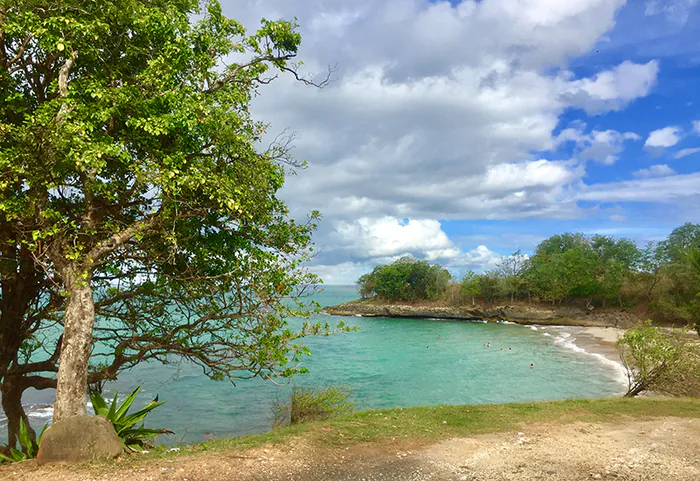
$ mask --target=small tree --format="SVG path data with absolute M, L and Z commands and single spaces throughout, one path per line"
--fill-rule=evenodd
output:
M 475 305 L 475 296 L 480 295 L 480 287 L 478 281 L 477 275 L 470 269 L 463 277 L 460 283 L 461 294 L 466 298 L 471 299 L 472 306 Z
M 652 326 L 649 320 L 644 325 L 627 330 L 619 342 L 621 359 L 627 372 L 628 386 L 626 397 L 633 397 L 645 391 L 651 391 L 671 395 L 700 395 L 700 357 L 698 351 L 698 346 L 684 338 L 682 334 L 678 333 L 664 332 L 660 328 Z

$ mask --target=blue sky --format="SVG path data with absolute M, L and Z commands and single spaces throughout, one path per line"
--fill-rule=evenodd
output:
M 309 77 L 330 65 L 337 65 L 331 85 L 323 90 L 311 89 L 284 78 L 262 89 L 254 104 L 255 115 L 271 124 L 271 133 L 295 132 L 296 157 L 309 162 L 309 168 L 290 178 L 282 194 L 297 218 L 316 208 L 325 215 L 315 239 L 320 252 L 310 267 L 330 284 L 348 284 L 378 263 L 386 263 L 406 254 L 445 265 L 455 272 L 490 269 L 503 256 L 519 250 L 530 253 L 542 238 L 568 230 L 627 237 L 641 244 L 662 239 L 682 222 L 700 222 L 700 34 L 700 0 L 631 1 L 619 0 L 471 0 L 444 2 L 419 0 L 355 1 L 330 0 L 286 1 L 237 1 L 228 13 L 253 29 L 259 17 L 298 17 L 304 41 L 299 57 Z

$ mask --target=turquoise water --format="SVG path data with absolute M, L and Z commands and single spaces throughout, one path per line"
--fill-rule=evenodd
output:
M 623 389 L 610 366 L 579 350 L 571 349 L 565 333 L 539 330 L 517 325 L 422 319 L 352 318 L 343 319 L 358 327 L 359 331 L 306 340 L 313 354 L 303 362 L 311 373 L 295 377 L 291 383 L 304 386 L 345 385 L 353 390 L 353 398 L 359 409 L 446 404 L 496 403 L 579 397 L 598 397 L 619 394 Z M 176 431 L 176 436 L 163 442 L 185 441 L 193 442 L 211 438 L 228 437 L 268 431 L 271 418 L 270 405 L 276 397 L 285 398 L 292 385 L 278 386 L 268 381 L 258 380 L 239 381 L 235 387 L 229 383 L 210 381 L 198 369 L 186 364 L 175 367 L 147 363 L 122 374 L 118 382 L 106 386 L 106 395 L 113 394 L 116 387 L 124 394 L 141 384 L 144 403 L 157 394 L 167 403 L 149 416 L 147 425 L 154 427 L 163 427 Z M 23 400 L 28 406 L 32 423 L 41 427 L 50 417 L 53 392 L 27 392 Z M 316 298 L 323 305 L 334 305 L 357 297 L 355 288 L 330 286 Z M 340 318 L 323 315 L 318 320 L 337 322 Z

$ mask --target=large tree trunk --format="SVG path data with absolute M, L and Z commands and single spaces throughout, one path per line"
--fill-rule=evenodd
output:
M 86 414 L 86 406 L 88 363 L 93 342 L 94 310 L 93 292 L 90 285 L 91 279 L 76 279 L 68 284 L 69 298 L 66 305 L 63 336 L 59 364 L 53 422 L 69 416 Z
M 31 438 L 36 440 L 36 435 L 29 423 L 29 421 L 21 403 L 21 399 L 23 391 L 20 385 L 20 379 L 13 376 L 5 376 L 0 389 L 2 392 L 2 406 L 8 422 L 7 428 L 8 430 L 8 446 L 12 447 L 16 446 L 19 448 L 17 444 L 20 424 L 20 420 L 24 420 L 25 425 L 28 427 Z

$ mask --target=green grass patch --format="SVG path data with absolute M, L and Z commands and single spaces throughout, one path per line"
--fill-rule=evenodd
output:
M 609 422 L 624 416 L 643 418 L 670 416 L 675 417 L 700 418 L 700 399 L 682 398 L 610 398 L 606 399 L 573 400 L 491 405 L 473 405 L 400 408 L 360 412 L 324 421 L 288 426 L 265 434 L 218 440 L 184 446 L 177 452 L 170 452 L 166 447 L 160 447 L 139 459 L 168 457 L 200 453 L 209 451 L 238 450 L 259 447 L 266 444 L 280 444 L 302 436 L 306 442 L 322 447 L 343 446 L 386 439 L 403 439 L 433 441 L 450 438 L 513 430 L 518 430 L 525 425 L 534 423 Z

